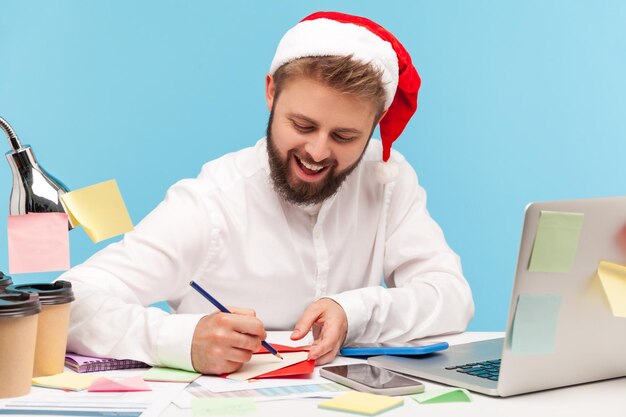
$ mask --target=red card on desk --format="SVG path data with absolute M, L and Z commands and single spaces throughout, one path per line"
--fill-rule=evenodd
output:
M 299 365 L 307 361 L 308 352 L 304 351 L 296 352 L 282 352 L 283 360 L 278 359 L 272 355 L 266 354 L 254 354 L 249 362 L 245 363 L 240 369 L 227 375 L 227 378 L 241 381 L 268 377 L 283 376 L 287 374 L 292 375 L 305 375 L 312 372 L 310 364 Z
M 256 376 L 255 379 L 267 378 L 278 377 L 293 376 L 309 374 L 313 373 L 315 364 L 315 360 L 310 360 L 308 361 L 304 361 L 279 369 L 260 375 Z

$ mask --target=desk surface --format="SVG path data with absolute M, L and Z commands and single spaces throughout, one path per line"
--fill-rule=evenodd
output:
M 394 409 L 382 414 L 386 417 L 445 416 L 457 417 L 461 415 L 486 417 L 491 416 L 523 417 L 536 416 L 626 416 L 626 377 L 610 380 L 534 393 L 505 398 L 498 398 L 472 393 L 472 403 L 433 404 L 427 405 L 417 403 L 407 397 L 404 406 Z M 355 416 L 352 414 L 320 409 L 316 406 L 322 399 L 299 399 L 293 400 L 258 402 L 255 415 L 271 417 L 285 416 L 312 417 L 330 417 Z M 502 337 L 503 333 L 482 333 L 473 332 L 434 338 L 440 340 L 445 340 L 452 344 L 466 343 L 472 341 Z M 191 409 L 181 409 L 171 403 L 160 416 L 173 417 L 192 416 Z M 443 385 L 423 380 L 427 391 Z M 270 340 L 284 336 L 277 332 Z
M 386 417 L 445 416 L 499 416 L 513 417 L 574 416 L 622 417 L 626 415 L 626 377 L 610 380 L 505 398 L 491 397 L 472 393 L 472 403 L 419 404 L 407 397 L 403 406 L 381 414 Z M 29 395 L 12 399 L 0 400 L 0 415 L 13 415 L 17 412 L 21 415 L 59 415 L 60 408 L 72 411 L 98 408 L 98 403 L 107 407 L 122 411 L 130 409 L 143 410 L 142 417 L 192 417 L 192 408 L 180 408 L 170 401 L 184 397 L 189 399 L 191 390 L 184 392 L 186 385 L 178 383 L 150 383 L 153 391 L 143 393 L 115 394 L 72 392 L 35 388 Z M 301 398 L 295 399 L 257 402 L 254 416 L 280 417 L 284 416 L 311 417 L 347 417 L 355 415 L 329 410 L 319 409 L 318 405 L 323 399 Z M 455 344 L 501 337 L 503 333 L 464 333 L 464 334 L 433 338 Z M 100 371 L 97 376 L 112 376 L 116 377 L 140 375 L 144 370 Z M 287 344 L 289 332 L 271 332 L 268 341 Z M 437 388 L 442 385 L 424 380 L 426 390 Z M 92 416 L 116 415 L 93 411 Z M 348 358 L 338 358 L 336 362 L 345 362 Z M 50 412 L 37 411 L 43 409 Z

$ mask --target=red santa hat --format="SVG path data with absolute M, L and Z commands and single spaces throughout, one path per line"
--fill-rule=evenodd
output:
M 385 109 L 388 111 L 380 123 L 380 132 L 383 148 L 382 163 L 377 168 L 377 178 L 382 182 L 393 180 L 397 174 L 397 167 L 388 163 L 392 144 L 399 136 L 416 110 L 418 92 L 421 82 L 420 78 L 412 63 L 410 55 L 398 40 L 387 30 L 371 20 L 361 17 L 335 12 L 316 12 L 306 17 L 284 35 L 279 44 L 270 68 L 271 75 L 281 66 L 298 58 L 317 56 L 343 56 L 352 55 L 354 59 L 373 66 L 381 72 L 383 85 L 386 92 Z

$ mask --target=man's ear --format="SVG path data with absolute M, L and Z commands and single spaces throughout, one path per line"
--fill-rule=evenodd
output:
M 383 118 L 384 118 L 388 111 L 388 108 L 384 110 L 378 119 L 375 125 L 375 126 L 379 124 Z
M 271 112 L 273 106 L 275 95 L 275 84 L 273 78 L 270 74 L 266 74 L 266 100 L 268 108 L 269 109 L 267 110 Z

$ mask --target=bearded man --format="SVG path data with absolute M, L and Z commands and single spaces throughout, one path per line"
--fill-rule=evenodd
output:
M 250 359 L 270 330 L 292 330 L 291 338 L 298 341 L 313 329 L 314 343 L 308 356 L 318 364 L 331 363 L 343 343 L 405 341 L 432 335 L 463 331 L 474 314 L 473 300 L 457 255 L 448 247 L 442 232 L 426 210 L 426 195 L 409 163 L 391 147 L 415 111 L 420 80 L 408 53 L 393 35 L 369 19 L 333 12 L 321 12 L 308 16 L 287 32 L 279 44 L 266 81 L 266 102 L 270 113 L 266 136 L 251 147 L 206 163 L 197 178 L 182 180 L 170 188 L 164 201 L 119 242 L 111 245 L 59 278 L 72 281 L 76 298 L 72 307 L 68 350 L 98 356 L 135 359 L 151 364 L 217 374 L 235 371 Z M 231 309 L 234 314 L 209 313 L 208 303 L 187 284 L 193 279 L 218 299 L 244 307 Z M 148 305 L 165 299 L 173 309 L 173 314 Z M 380 124 L 381 140 L 370 139 L 376 126 Z

